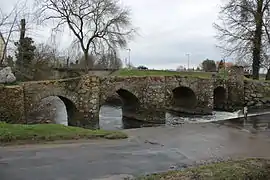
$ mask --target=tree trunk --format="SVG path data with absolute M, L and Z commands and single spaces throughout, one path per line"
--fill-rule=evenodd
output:
M 6 56 L 7 44 L 7 43 L 1 33 L 0 31 L 0 41 L 1 39 L 4 47 L 3 50 L 2 54 L 3 53 L 0 61 L 0 67 L 4 66 L 4 61 L 6 57 L 4 56 Z
M 20 40 L 24 39 L 25 38 L 26 28 L 26 23 L 25 19 L 21 19 L 21 27 L 20 36 Z
M 85 64 L 84 62 L 85 69 L 85 73 L 87 73 L 88 75 L 89 63 L 88 61 L 89 57 L 88 53 L 86 50 L 84 53 L 84 58 Z
M 257 9 L 255 15 L 256 26 L 253 43 L 253 62 L 252 66 L 253 70 L 253 79 L 259 79 L 260 62 L 261 58 L 261 54 L 262 36 L 263 16 L 263 0 L 258 0 L 257 5 Z
M 270 68 L 268 68 L 265 80 L 270 80 Z

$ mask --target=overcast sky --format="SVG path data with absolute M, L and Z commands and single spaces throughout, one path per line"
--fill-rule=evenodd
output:
M 215 33 L 212 24 L 217 21 L 217 18 L 221 1 L 217 0 L 170 0 L 166 1 L 162 0 L 122 0 L 123 3 L 131 8 L 132 12 L 132 17 L 134 26 L 139 28 L 139 35 L 128 45 L 131 50 L 131 61 L 135 66 L 144 65 L 150 68 L 165 69 L 175 69 L 178 65 L 183 65 L 187 67 L 187 58 L 186 54 L 190 54 L 190 66 L 197 67 L 202 60 L 207 58 L 216 60 L 220 60 L 222 56 L 219 50 L 215 46 L 217 42 L 214 37 Z M 11 8 L 15 0 L 0 0 L 0 7 L 7 9 Z M 125 50 L 121 52 L 121 58 L 124 59 L 128 57 L 128 51 Z M 49 30 L 47 33 L 43 33 L 38 39 L 47 39 L 49 35 Z M 64 40 L 62 39 L 62 44 L 64 44 Z
M 137 65 L 142 64 L 155 68 L 174 68 L 181 64 L 187 66 L 187 53 L 191 54 L 191 64 L 196 67 L 201 61 L 207 58 L 211 59 L 220 60 L 221 56 L 219 50 L 215 47 L 216 41 L 214 37 L 216 35 L 212 25 L 217 19 L 220 4 L 220 0 L 170 0 L 166 1 L 162 0 L 122 0 L 132 8 L 134 25 L 140 27 L 140 37 L 138 37 L 129 45 L 132 50 L 131 57 L 131 62 Z

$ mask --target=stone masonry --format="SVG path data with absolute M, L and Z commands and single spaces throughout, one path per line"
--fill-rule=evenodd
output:
M 245 101 L 246 102 L 248 107 L 263 108 L 269 108 L 270 106 L 270 82 L 266 82 L 256 81 L 245 80 L 244 82 L 245 86 L 243 87 L 245 87 L 244 91 Z
M 51 96 L 57 96 L 65 103 L 69 118 L 69 124 L 74 126 L 91 127 L 98 120 L 100 107 L 104 104 L 107 99 L 117 94 L 121 99 L 123 103 L 123 114 L 126 115 L 132 112 L 137 119 L 152 122 L 158 121 L 154 115 L 160 115 L 154 112 L 160 112 L 172 105 L 175 96 L 174 92 L 175 88 L 184 87 L 189 89 L 194 93 L 196 101 L 196 107 L 214 109 L 214 98 L 217 94 L 214 94 L 216 88 L 224 89 L 223 93 L 220 97 L 224 97 L 224 104 L 232 106 L 236 104 L 238 105 L 245 102 L 239 102 L 243 99 L 257 106 L 269 103 L 270 100 L 263 97 L 269 97 L 269 88 L 270 83 L 260 83 L 260 87 L 256 84 L 236 79 L 221 80 L 214 77 L 209 79 L 196 78 L 176 76 L 138 77 L 115 77 L 111 76 L 103 77 L 98 77 L 86 75 L 81 77 L 59 80 L 54 80 L 30 82 L 26 82 L 16 86 L 1 86 L 0 97 L 0 120 L 15 123 L 29 123 L 27 118 L 32 109 L 38 105 L 42 99 Z M 146 112 L 152 112 L 149 119 L 138 117 Z M 235 92 L 229 92 L 232 88 Z M 254 86 L 258 89 L 253 91 Z M 237 96 L 232 95 L 237 92 Z

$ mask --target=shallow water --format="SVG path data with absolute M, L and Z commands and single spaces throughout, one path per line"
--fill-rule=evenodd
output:
M 103 129 L 110 129 L 108 130 L 116 129 L 120 129 L 139 128 L 145 126 L 151 126 L 151 124 L 144 124 L 140 122 L 135 122 L 134 120 L 125 118 L 124 120 L 122 117 L 122 112 L 121 107 L 117 106 L 116 107 L 110 106 L 106 106 L 106 105 L 101 107 L 99 119 L 100 128 Z M 186 123 L 201 123 L 216 122 L 221 121 L 243 117 L 243 115 L 238 111 L 232 113 L 230 112 L 224 112 L 216 111 L 212 114 L 214 115 L 198 116 L 190 116 L 184 115 L 180 117 L 170 113 L 166 113 L 166 124 L 164 125 L 171 126 L 177 126 Z M 258 114 L 255 113 L 254 114 L 250 114 L 250 116 L 254 116 Z
M 236 126 L 241 128 L 250 129 L 250 127 L 254 127 L 258 129 L 266 129 L 270 127 L 270 119 L 269 111 L 257 113 L 250 113 L 248 121 L 244 121 L 242 111 L 237 111 L 232 113 L 230 112 L 226 112 L 214 111 L 213 115 L 197 116 L 180 115 L 175 115 L 170 113 L 166 113 L 165 120 L 166 118 L 166 126 L 177 126 L 188 123 L 197 123 L 220 122 L 225 122 Z M 122 111 L 121 106 L 113 106 L 105 105 L 100 108 L 99 123 L 99 128 L 107 130 L 114 130 L 125 129 L 138 128 L 148 126 L 155 126 L 152 124 L 142 123 L 142 122 L 127 118 L 122 118 Z M 50 107 L 54 113 L 52 117 L 54 122 L 58 124 L 68 125 L 68 121 L 67 112 L 64 104 L 59 98 L 55 97 L 53 98 L 49 98 L 45 101 L 50 105 Z M 258 119 L 258 115 L 265 118 L 269 119 L 269 124 L 267 120 L 266 122 L 262 122 L 262 118 Z M 232 121 L 227 121 L 232 119 Z
M 101 107 L 99 117 L 99 125 L 101 129 L 109 130 L 122 129 L 123 129 L 122 112 L 121 106 L 117 106 L 113 107 L 114 106 L 107 106 L 105 105 Z

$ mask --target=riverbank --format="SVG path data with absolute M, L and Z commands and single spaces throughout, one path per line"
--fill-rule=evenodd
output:
M 67 140 L 91 139 L 96 139 L 100 138 L 105 139 L 124 139 L 128 137 L 125 133 L 117 131 L 93 130 L 86 129 L 74 127 L 70 127 L 62 125 L 52 124 L 44 124 L 30 125 L 10 124 L 0 122 L 0 141 L 1 145 L 16 144 L 28 144 L 39 143 L 48 141 Z
M 124 140 L 115 140 L 111 141 L 105 140 L 91 140 L 61 143 L 61 144 L 50 143 L 18 146 L 9 146 L 0 148 L 0 152 L 1 180 L 27 180 L 31 179 L 46 180 L 64 179 L 75 180 L 83 180 L 87 179 L 98 180 L 104 180 L 109 179 L 116 180 L 125 179 L 125 177 L 140 177 L 149 174 L 171 171 L 172 170 L 180 170 L 189 167 L 195 167 L 199 165 L 205 165 L 205 163 L 218 162 L 230 159 L 243 159 L 252 157 L 265 158 L 269 158 L 269 152 L 270 148 L 269 137 L 259 133 L 255 134 L 235 128 L 213 123 L 207 123 L 203 124 L 186 124 L 176 127 L 165 127 L 145 128 L 126 130 L 122 130 L 127 134 L 129 138 Z
M 137 178 L 137 180 L 182 180 L 180 179 L 187 180 L 193 180 L 197 179 L 204 180 L 211 180 L 234 179 L 242 179 L 259 180 L 263 180 L 270 179 L 270 160 L 264 159 L 248 159 L 244 160 L 232 161 L 216 163 L 211 164 L 188 169 L 180 171 L 172 171 L 165 173 L 149 175 L 144 177 Z

